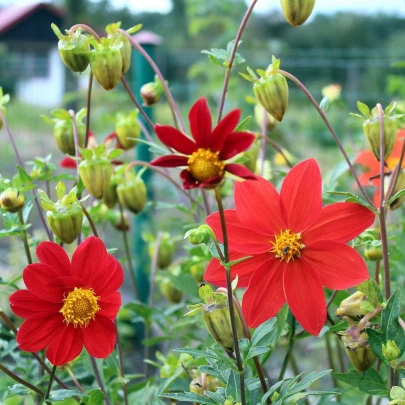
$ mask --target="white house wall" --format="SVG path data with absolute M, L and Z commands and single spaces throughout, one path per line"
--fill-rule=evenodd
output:
M 49 51 L 49 75 L 45 78 L 21 78 L 17 85 L 17 95 L 20 101 L 44 107 L 54 108 L 59 107 L 62 103 L 62 99 L 64 91 L 65 75 L 65 69 L 63 63 L 60 58 L 59 53 L 56 46 Z

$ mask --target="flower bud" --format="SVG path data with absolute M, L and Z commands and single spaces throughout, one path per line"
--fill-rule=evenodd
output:
M 79 173 L 83 183 L 87 191 L 92 195 L 97 198 L 103 197 L 104 193 L 109 185 L 112 174 L 112 166 L 110 161 L 106 159 L 101 158 L 97 158 L 89 161 L 85 160 L 79 164 Z
M 121 147 L 126 150 L 131 148 L 136 145 L 141 133 L 141 128 L 138 122 L 137 117 L 139 112 L 137 109 L 126 115 L 119 112 L 116 117 L 116 121 L 115 132 L 118 139 Z
M 363 372 L 370 368 L 374 362 L 376 357 L 368 343 L 368 336 L 366 332 L 361 333 L 358 337 L 355 332 L 357 326 L 353 326 L 347 330 L 341 338 L 345 348 L 346 353 L 348 356 L 352 364 L 358 372 Z
M 191 276 L 194 278 L 197 283 L 201 283 L 203 281 L 203 277 L 205 269 L 205 266 L 203 265 L 204 264 L 200 262 L 198 263 L 192 264 L 189 269 L 190 271 Z
M 62 61 L 68 68 L 74 72 L 83 72 L 89 64 L 90 44 L 88 38 L 82 34 L 81 28 L 76 29 L 73 34 L 63 35 L 55 24 L 52 24 L 51 26 L 55 34 L 59 39 L 58 48 Z
M 222 381 L 217 378 L 210 375 L 206 375 L 205 382 L 205 386 L 207 391 L 216 392 L 217 388 L 222 387 L 223 387 L 224 389 L 225 385 Z
M 166 278 L 160 283 L 160 290 L 162 294 L 169 302 L 174 303 L 179 303 L 181 300 L 183 296 L 183 292 L 179 290 L 171 283 L 170 279 Z
M 193 229 L 187 232 L 185 236 L 186 239 L 188 237 L 190 243 L 194 245 L 203 244 L 201 243 L 208 244 L 211 239 L 212 235 L 212 232 L 207 225 L 201 225 L 199 228 Z
M 111 209 L 114 208 L 118 201 L 117 186 L 117 184 L 111 179 L 104 193 L 103 194 L 102 201 L 107 207 Z
M 143 101 L 146 106 L 150 106 L 155 104 L 159 102 L 163 94 L 164 90 L 164 88 L 161 81 L 156 77 L 154 82 L 150 82 L 143 85 L 140 90 L 140 94 Z
M 90 63 L 92 71 L 96 79 L 105 90 L 111 90 L 118 84 L 121 79 L 122 73 L 122 59 L 120 50 L 123 45 L 122 42 L 115 38 L 101 38 L 100 43 L 94 43 L 94 48 L 90 54 Z
M 303 24 L 310 16 L 313 10 L 315 4 L 315 0 L 281 0 L 281 4 L 283 13 L 287 21 L 293 26 L 298 26 Z
M 25 203 L 25 199 L 24 194 L 20 193 L 18 189 L 10 187 L 3 191 L 0 196 L 0 205 L 3 210 L 14 213 L 19 211 L 23 207 Z
M 392 195 L 394 195 L 398 192 L 404 189 L 405 189 L 405 173 L 401 167 L 397 182 L 393 190 Z M 395 199 L 389 206 L 391 210 L 394 210 L 402 206 L 405 201 L 405 195 Z
M 113 212 L 110 216 L 110 220 L 112 224 L 116 229 L 120 231 L 127 232 L 130 228 L 130 220 L 126 212 L 123 212 L 123 216 L 121 216 L 121 213 L 117 211 L 113 211 Z
M 164 269 L 168 267 L 171 263 L 173 259 L 174 251 L 174 245 L 170 234 L 164 233 L 161 239 L 157 260 L 157 267 L 160 269 Z M 152 259 L 154 255 L 156 246 L 156 241 L 151 243 L 150 242 L 148 249 L 150 258 Z
M 370 261 L 379 261 L 383 259 L 383 254 L 382 245 L 378 246 L 368 245 L 367 247 L 366 245 L 364 252 L 364 256 L 365 260 Z
M 192 392 L 200 395 L 204 395 L 204 390 L 201 381 L 201 379 L 193 379 L 191 382 L 189 388 L 191 393 Z
M 272 62 L 266 71 L 260 69 L 256 70 L 261 77 L 258 79 L 254 72 L 249 67 L 248 70 L 250 76 L 245 74 L 240 74 L 247 80 L 254 82 L 253 90 L 258 101 L 267 112 L 277 120 L 281 122 L 288 106 L 288 97 L 289 93 L 287 81 L 285 77 L 278 73 L 280 64 L 280 60 L 272 56 Z
M 396 341 L 388 340 L 386 345 L 382 343 L 382 353 L 384 357 L 387 361 L 391 361 L 396 360 L 399 358 L 401 353 L 400 350 L 395 342 Z
M 56 188 L 58 199 L 56 203 L 50 200 L 48 196 L 41 189 L 39 192 L 42 208 L 47 211 L 47 221 L 52 231 L 63 243 L 70 244 L 77 239 L 81 231 L 83 219 L 83 211 L 79 201 L 77 199 L 75 186 L 69 193 L 70 194 L 65 195 L 65 187 L 63 183 L 59 182 Z
M 146 187 L 144 181 L 140 178 L 127 181 L 125 184 L 120 184 L 117 188 L 118 197 L 121 204 L 132 212 L 136 214 L 142 211 L 146 203 L 147 195 Z
M 359 291 L 357 291 L 341 302 L 339 307 L 336 311 L 336 315 L 339 317 L 347 316 L 356 320 L 368 313 L 368 311 L 364 309 L 361 309 L 361 305 L 367 298 L 365 294 Z
M 112 38 L 117 41 L 122 43 L 120 50 L 122 62 L 122 74 L 126 74 L 129 70 L 131 62 L 131 56 L 132 48 L 129 39 L 119 31 L 122 22 L 118 22 L 107 25 L 106 29 L 107 35 L 108 33 L 108 38 Z

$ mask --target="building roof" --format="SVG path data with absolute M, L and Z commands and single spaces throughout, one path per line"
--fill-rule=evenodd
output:
M 49 4 L 39 2 L 35 3 L 26 5 L 14 5 L 0 9 L 0 34 L 3 34 L 9 30 L 25 20 L 41 9 L 45 9 L 59 18 L 63 17 L 64 13 L 63 9 L 58 8 Z

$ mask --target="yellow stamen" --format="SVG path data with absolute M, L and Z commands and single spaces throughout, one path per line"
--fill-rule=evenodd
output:
M 70 292 L 64 300 L 63 308 L 59 311 L 63 314 L 67 324 L 73 323 L 74 327 L 80 326 L 81 327 L 87 327 L 90 321 L 95 319 L 95 314 L 101 309 L 98 305 L 98 301 L 100 297 L 95 296 L 93 289 L 76 288 Z
M 281 231 L 279 235 L 275 235 L 275 241 L 271 242 L 274 248 L 269 252 L 275 253 L 275 257 L 280 259 L 280 261 L 286 260 L 287 264 L 290 260 L 294 260 L 296 257 L 300 257 L 300 252 L 305 246 L 300 242 L 301 238 L 301 233 L 294 233 L 287 229 L 288 230 Z
M 191 173 L 192 177 L 196 180 L 196 183 L 203 182 L 209 179 L 216 177 L 222 177 L 224 173 L 225 164 L 219 159 L 219 152 L 213 152 L 209 149 L 200 148 L 191 155 L 187 162 L 188 166 L 187 170 Z

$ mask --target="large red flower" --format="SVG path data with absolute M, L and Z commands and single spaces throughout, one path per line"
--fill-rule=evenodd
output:
M 21 351 L 34 352 L 46 349 L 46 356 L 51 363 L 58 366 L 65 364 L 78 356 L 84 346 L 89 354 L 97 358 L 106 358 L 112 351 L 116 341 L 116 330 L 114 321 L 121 304 L 121 295 L 117 291 L 123 283 L 123 272 L 119 263 L 112 255 L 108 254 L 102 241 L 95 237 L 90 237 L 81 243 L 74 253 L 71 261 L 63 248 L 52 242 L 43 242 L 38 245 L 36 252 L 40 262 L 28 265 L 23 272 L 23 278 L 27 289 L 17 291 L 9 297 L 11 308 L 15 314 L 25 319 L 17 334 L 17 342 Z
M 197 188 L 210 188 L 221 182 L 226 172 L 247 179 L 254 178 L 253 174 L 242 165 L 225 162 L 236 155 L 249 149 L 255 138 L 253 134 L 245 132 L 234 132 L 240 118 L 241 112 L 238 108 L 232 111 L 220 121 L 216 127 L 212 129 L 211 113 L 205 98 L 201 98 L 192 107 L 189 113 L 190 128 L 194 141 L 172 126 L 155 125 L 156 134 L 162 143 L 180 153 L 160 157 L 151 161 L 152 165 L 163 167 L 188 167 L 181 172 L 180 176 L 185 189 Z
M 293 314 L 305 330 L 317 336 L 326 320 L 326 305 L 322 286 L 334 290 L 344 289 L 357 285 L 369 277 L 366 265 L 360 255 L 346 243 L 373 224 L 374 218 L 373 212 L 358 204 L 343 202 L 322 207 L 322 183 L 320 169 L 315 160 L 309 159 L 295 166 L 288 174 L 283 183 L 279 194 L 271 183 L 259 177 L 255 181 L 235 182 L 235 200 L 236 210 L 225 210 L 231 260 L 247 256 L 254 256 L 232 267 L 231 272 L 232 278 L 239 276 L 239 287 L 248 286 L 242 302 L 243 312 L 250 327 L 256 327 L 277 313 L 286 301 Z M 225 270 L 217 259 L 213 259 L 208 266 L 204 277 L 208 282 L 220 286 L 225 286 Z M 217 212 L 207 218 L 207 222 L 222 242 L 222 236 L 220 218 Z
M 371 186 L 375 188 L 375 192 L 373 196 L 373 202 L 378 208 L 380 204 L 380 180 L 379 176 L 380 172 L 380 165 L 373 153 L 369 150 L 365 150 L 360 152 L 355 159 L 354 162 L 364 167 L 365 169 L 359 177 L 360 183 L 364 186 Z M 400 156 L 405 136 L 405 129 L 401 129 L 397 131 L 397 136 L 392 153 L 386 161 L 386 165 L 385 172 L 387 173 L 391 172 L 398 163 Z M 405 168 L 405 159 L 402 164 L 402 167 Z

